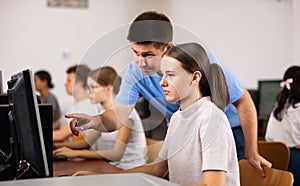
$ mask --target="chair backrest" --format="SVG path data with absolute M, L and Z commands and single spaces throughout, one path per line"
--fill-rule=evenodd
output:
M 290 150 L 288 146 L 285 143 L 281 142 L 274 142 L 258 141 L 258 150 L 261 156 L 262 156 L 272 163 L 272 168 L 283 170 L 287 170 L 289 162 L 290 156 Z
M 148 153 L 147 152 L 148 158 L 147 163 L 151 163 L 155 160 L 158 155 L 161 148 L 163 144 L 163 140 L 157 140 L 149 138 L 146 138 Z
M 264 166 L 263 168 L 265 172 L 265 176 L 263 179 L 255 168 L 251 166 L 247 160 L 240 160 L 239 163 L 240 178 L 240 182 L 241 186 L 270 186 L 292 186 L 293 184 L 293 174 L 287 171 L 280 170 L 272 168 L 269 168 Z

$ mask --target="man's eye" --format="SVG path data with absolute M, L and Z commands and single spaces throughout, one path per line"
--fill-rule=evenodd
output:
M 173 77 L 171 76 L 175 76 L 175 74 L 167 74 L 167 75 Z
M 151 57 L 155 55 L 152 54 L 144 54 L 143 57 Z

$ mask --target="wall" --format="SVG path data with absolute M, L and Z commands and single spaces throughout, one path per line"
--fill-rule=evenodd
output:
M 0 68 L 3 72 L 5 81 L 14 73 L 25 68 L 30 68 L 34 71 L 41 69 L 48 69 L 52 74 L 56 88 L 52 91 L 58 96 L 63 109 L 72 101 L 66 94 L 64 89 L 65 73 L 67 67 L 76 63 L 86 63 L 93 68 L 106 64 L 112 65 L 122 73 L 131 57 L 130 49 L 125 38 L 128 25 L 136 15 L 145 10 L 156 10 L 166 13 L 171 19 L 175 25 L 175 42 L 190 41 L 194 40 L 201 41 L 219 57 L 243 83 L 247 88 L 256 88 L 258 79 L 280 78 L 287 67 L 300 59 L 295 50 L 299 51 L 299 42 L 294 42 L 294 38 L 300 38 L 295 32 L 299 33 L 299 14 L 293 13 L 299 5 L 291 0 L 229 0 L 225 1 L 217 0 L 167 0 L 161 1 L 157 0 L 149 1 L 131 0 L 89 0 L 89 9 L 48 8 L 45 0 L 1 0 L 0 5 L 0 62 Z
M 300 1 L 298 0 L 294 0 L 293 3 L 293 63 L 299 65 L 300 65 Z

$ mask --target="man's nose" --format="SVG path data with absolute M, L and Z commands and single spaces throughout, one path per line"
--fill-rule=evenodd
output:
M 141 67 L 146 66 L 145 58 L 143 56 L 139 56 L 138 59 L 138 65 Z

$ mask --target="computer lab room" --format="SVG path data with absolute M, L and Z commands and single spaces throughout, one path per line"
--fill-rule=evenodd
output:
M 1 0 L 0 5 L 0 162 L 0 186 L 48 186 L 103 185 L 107 186 L 126 185 L 189 185 L 210 186 L 214 185 L 243 186 L 300 186 L 300 0 L 165 0 L 161 1 L 131 0 Z

